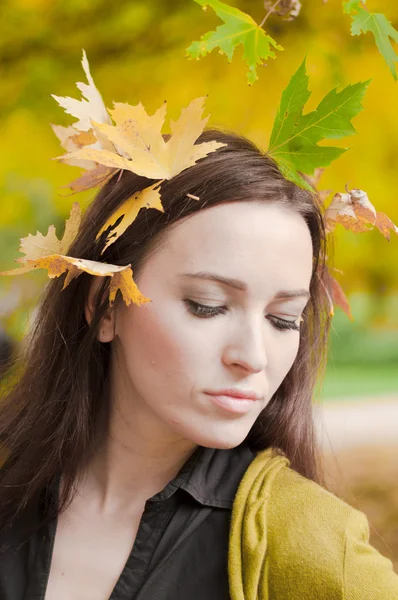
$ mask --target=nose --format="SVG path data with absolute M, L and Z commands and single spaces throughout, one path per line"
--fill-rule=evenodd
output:
M 268 363 L 268 354 L 266 350 L 265 328 L 263 326 L 263 321 L 259 322 L 259 319 L 245 319 L 244 322 L 236 326 L 230 333 L 230 338 L 224 348 L 223 357 L 223 363 L 230 367 L 236 366 L 253 373 L 259 372 L 265 369 Z

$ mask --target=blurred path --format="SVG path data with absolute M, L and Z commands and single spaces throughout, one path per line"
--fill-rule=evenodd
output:
M 322 406 L 314 405 L 314 412 L 318 438 L 323 449 L 327 452 L 368 445 L 385 445 L 398 444 L 398 392 L 389 396 L 371 397 L 365 397 L 360 400 L 351 398 L 325 401 Z

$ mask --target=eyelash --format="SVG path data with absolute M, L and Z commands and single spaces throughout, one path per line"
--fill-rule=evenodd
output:
M 221 314 L 225 314 L 227 308 L 223 306 L 219 307 L 211 307 L 201 304 L 189 299 L 185 299 L 184 301 L 187 305 L 189 312 L 195 316 L 202 318 L 209 318 L 216 315 Z M 276 317 L 270 316 L 269 318 L 275 328 L 281 331 L 292 330 L 296 331 L 300 331 L 300 327 L 297 323 Z M 197 312 L 200 308 L 201 313 L 196 312 L 191 309 L 194 308 Z

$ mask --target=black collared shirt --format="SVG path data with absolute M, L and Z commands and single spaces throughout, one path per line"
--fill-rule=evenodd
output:
M 233 502 L 238 486 L 245 471 L 256 455 L 244 441 L 240 446 L 229 450 L 212 449 L 199 446 L 182 467 L 176 477 L 165 486 L 163 490 L 148 499 L 130 555 L 109 599 L 114 600 L 230 600 L 228 584 L 228 551 L 229 529 Z M 56 528 L 56 520 L 52 521 L 28 539 L 26 543 L 20 545 L 24 519 L 35 517 L 35 509 L 29 509 L 30 516 L 24 515 L 20 522 L 15 522 L 7 540 L 13 545 L 4 553 L 0 554 L 0 600 L 44 600 L 50 567 Z

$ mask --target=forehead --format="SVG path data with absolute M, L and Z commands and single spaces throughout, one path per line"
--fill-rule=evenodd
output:
M 281 205 L 262 202 L 228 202 L 202 210 L 175 224 L 167 233 L 163 247 L 154 258 L 154 268 L 164 272 L 164 276 L 177 277 L 181 272 L 206 271 L 214 271 L 226 276 L 243 279 L 250 287 L 280 285 L 292 287 L 308 287 L 312 271 L 312 241 L 307 225 L 301 215 Z

